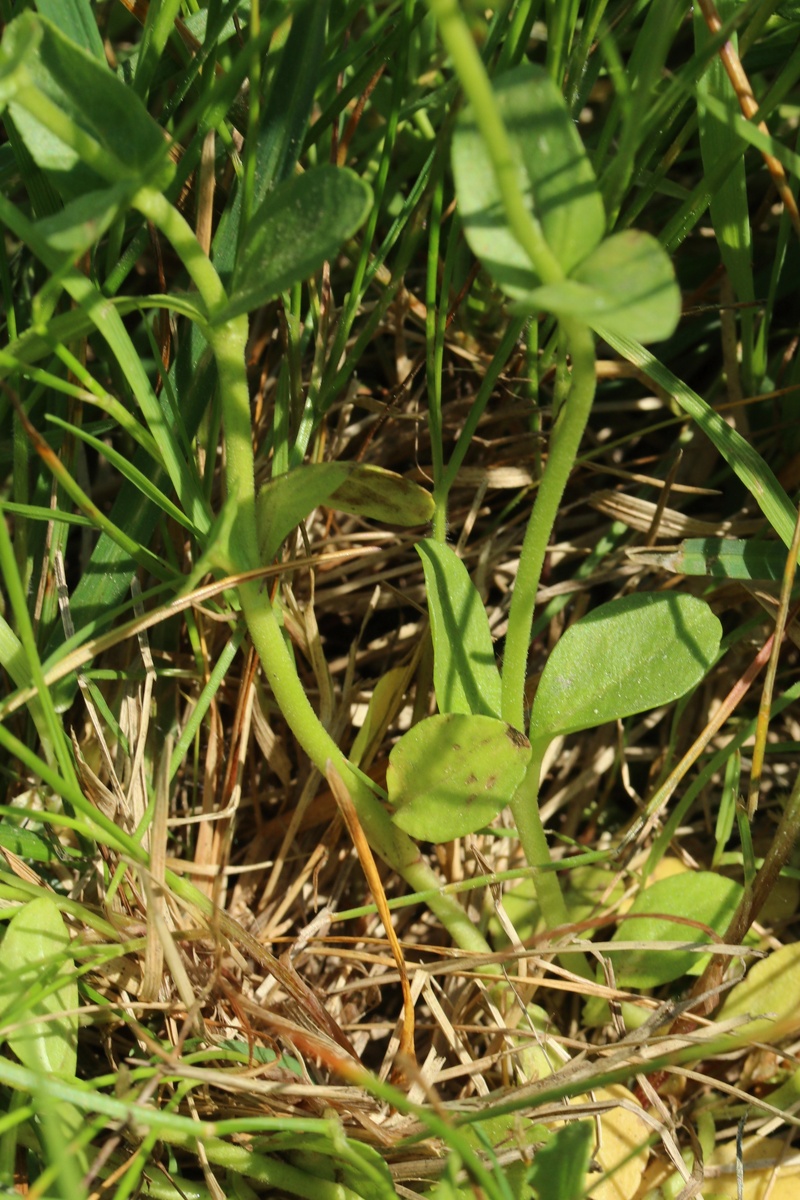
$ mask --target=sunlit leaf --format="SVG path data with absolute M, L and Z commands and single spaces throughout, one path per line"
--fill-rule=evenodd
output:
M 553 312 L 560 317 L 575 317 L 593 327 L 630 334 L 644 343 L 668 338 L 674 331 L 680 315 L 680 293 L 670 260 L 655 238 L 640 231 L 628 230 L 606 239 L 562 282 L 537 288 L 522 302 L 514 307 Z
M 788 557 L 786 547 L 779 542 L 756 539 L 692 538 L 682 542 L 677 546 L 660 549 L 652 548 L 632 548 L 627 551 L 628 557 L 637 563 L 655 566 L 663 570 L 686 575 L 748 580 L 773 581 L 782 579 Z
M 665 704 L 685 694 L 702 679 L 715 659 L 721 635 L 721 625 L 706 603 L 690 595 L 635 594 L 601 605 L 565 631 L 548 658 L 533 704 L 530 731 L 531 742 L 547 741 L 558 735 L 581 730 Z
M 753 1018 L 744 1027 L 736 1030 L 737 1036 L 744 1034 L 751 1040 L 768 1042 L 784 1036 L 795 1035 L 800 1025 L 798 1010 L 798 997 L 800 993 L 800 944 L 795 942 L 781 947 L 766 958 L 750 967 L 745 978 L 731 989 L 718 1015 L 720 1021 L 743 1016 Z
M 479 713 L 499 718 L 501 705 L 501 682 L 487 616 L 482 600 L 463 563 L 451 547 L 430 538 L 417 544 L 416 548 L 423 562 L 434 652 L 434 681 L 439 712 Z
M 675 874 L 654 883 L 640 892 L 626 917 L 617 928 L 611 942 L 642 942 L 642 948 L 608 952 L 614 967 L 617 986 L 625 988 L 653 988 L 686 975 L 700 975 L 709 957 L 694 950 L 665 949 L 663 942 L 704 943 L 711 941 L 710 935 L 691 921 L 707 926 L 719 935 L 724 933 L 742 896 L 743 888 L 738 882 L 712 872 L 693 871 Z M 669 916 L 685 919 L 670 921 Z
M 67 1078 L 74 1078 L 77 1060 L 78 1009 L 78 990 L 69 959 L 70 938 L 57 904 L 47 894 L 25 904 L 11 920 L 0 947 L 0 1033 L 23 1064 L 32 1070 L 48 1072 Z
M 483 827 L 509 802 L 522 779 L 530 756 L 530 744 L 522 735 L 503 722 L 487 716 L 446 714 L 427 718 L 416 725 L 401 738 L 390 755 L 387 777 L 387 787 L 395 824 L 415 838 L 435 842 L 445 842 Z

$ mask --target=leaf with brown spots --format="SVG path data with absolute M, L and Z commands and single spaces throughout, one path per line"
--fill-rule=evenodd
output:
M 450 713 L 431 717 L 421 722 L 404 735 L 390 755 L 387 779 L 389 798 L 394 809 L 393 820 L 402 829 L 419 840 L 444 842 L 479 829 L 490 822 L 514 794 L 525 772 L 530 754 L 530 744 L 525 737 L 502 721 L 488 716 Z

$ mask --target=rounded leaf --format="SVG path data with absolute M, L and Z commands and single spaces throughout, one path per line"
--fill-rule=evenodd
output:
M 512 307 L 524 311 L 549 311 L 560 317 L 577 318 L 602 334 L 606 332 L 621 334 L 646 342 L 663 340 L 674 332 L 680 315 L 680 293 L 670 260 L 655 238 L 641 231 L 629 230 L 604 240 L 572 273 L 571 277 L 560 282 L 537 288 Z
M 436 843 L 447 841 L 482 828 L 511 800 L 524 775 L 530 755 L 530 744 L 524 736 L 502 721 L 483 715 L 443 714 L 424 719 L 404 735 L 391 752 L 387 774 L 387 788 L 395 824 L 415 838 Z
M 269 193 L 254 215 L 246 232 L 233 276 L 230 305 L 217 318 L 223 321 L 261 306 L 288 288 L 314 274 L 325 262 L 336 255 L 347 238 L 354 234 L 366 218 L 372 205 L 372 193 L 368 185 L 350 169 L 324 164 L 282 182 Z

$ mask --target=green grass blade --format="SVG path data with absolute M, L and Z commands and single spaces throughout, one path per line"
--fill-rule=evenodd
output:
M 60 282 L 69 295 L 86 313 L 104 340 L 131 388 L 151 433 L 161 447 L 164 463 L 183 507 L 199 535 L 207 534 L 211 525 L 211 516 L 196 479 L 182 455 L 136 350 L 117 310 L 83 274 L 71 269 L 64 272 L 62 262 L 18 208 L 0 194 L 0 218 L 22 242 L 26 243 L 47 268 L 62 273 Z
M 745 163 L 742 155 L 720 187 L 714 190 L 710 203 L 712 222 L 722 258 L 738 301 L 750 305 L 755 297 L 751 256 L 752 252 Z M 700 142 L 703 163 L 707 170 L 734 148 L 738 137 L 736 119 L 740 114 L 739 103 L 721 59 L 717 53 L 697 86 Z M 752 390 L 753 317 L 751 308 L 743 308 L 740 314 L 745 395 Z M 698 51 L 702 52 L 711 39 L 704 17 L 698 5 L 694 12 L 695 36 Z M 733 14 L 738 5 L 737 0 L 718 0 L 717 7 L 722 20 Z M 706 101 L 713 97 L 723 109 L 727 119 L 712 113 Z M 738 41 L 733 33 L 730 44 L 735 48 Z
M 48 19 L 55 25 L 72 41 L 91 53 L 105 64 L 106 58 L 101 35 L 89 0 L 36 0 L 36 8 L 39 13 Z
M 700 427 L 747 488 L 780 538 L 787 546 L 791 545 L 796 519 L 796 511 L 785 491 L 772 471 L 755 449 L 695 392 L 684 383 L 639 343 L 623 336 L 604 331 L 602 336 L 620 356 L 637 367 L 675 399 Z

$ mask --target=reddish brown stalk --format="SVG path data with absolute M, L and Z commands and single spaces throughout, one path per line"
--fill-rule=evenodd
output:
M 414 1006 L 402 949 L 394 929 L 390 910 L 375 859 L 365 836 L 349 793 L 343 781 L 333 765 L 328 761 L 327 778 L 356 850 L 368 884 L 375 899 L 377 910 L 384 927 L 400 977 L 404 1006 L 399 1048 L 400 1056 L 410 1063 L 415 1063 L 414 1030 Z M 403 1069 L 394 1071 L 393 1081 L 399 1084 L 404 1082 Z
M 719 55 L 736 95 L 743 114 L 747 120 L 753 120 L 759 108 L 749 81 L 732 41 L 728 40 L 720 47 Z M 783 166 L 772 154 L 762 150 L 762 156 L 796 232 L 800 238 L 800 214 Z M 722 23 L 713 0 L 697 0 L 712 37 L 717 35 L 722 31 Z M 760 131 L 770 137 L 766 123 L 762 120 L 756 125 Z
M 800 550 L 800 510 L 798 510 L 792 542 L 788 552 L 781 587 L 779 604 L 775 625 L 772 651 L 759 706 L 748 799 L 748 819 L 752 822 L 758 803 L 761 776 L 763 767 L 775 679 L 785 630 L 787 626 L 787 615 L 796 572 L 798 554 Z

